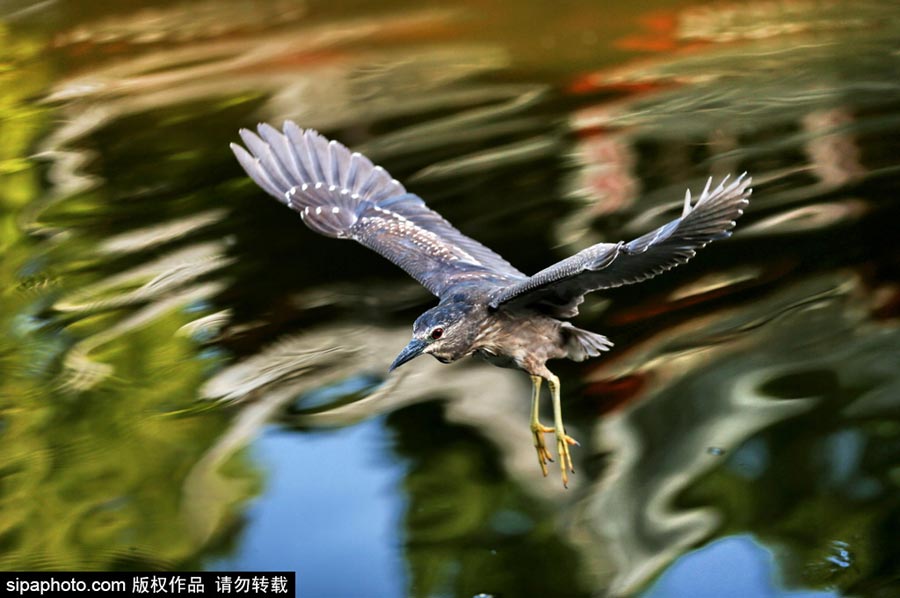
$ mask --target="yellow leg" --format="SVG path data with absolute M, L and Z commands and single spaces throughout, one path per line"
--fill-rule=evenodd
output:
M 532 397 L 531 430 L 534 437 L 534 445 L 536 449 L 539 462 L 542 472 L 545 477 L 548 475 L 548 470 L 547 463 L 553 461 L 550 453 L 544 441 L 544 433 L 552 432 L 553 428 L 542 425 L 539 420 L 539 401 L 542 379 L 540 376 L 530 375 L 533 387 Z
M 555 425 L 553 430 L 557 438 L 557 445 L 562 475 L 562 480 L 565 487 L 567 487 L 569 471 L 575 472 L 571 457 L 569 451 L 569 445 L 578 445 L 577 441 L 566 434 L 563 422 L 561 408 L 559 379 L 555 376 L 551 374 L 547 379 L 551 394 L 554 415 Z

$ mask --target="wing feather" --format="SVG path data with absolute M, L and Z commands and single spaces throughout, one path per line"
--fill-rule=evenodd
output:
M 712 241 L 729 237 L 737 219 L 741 216 L 751 193 L 751 180 L 745 173 L 729 184 L 727 177 L 711 191 L 711 177 L 697 201 L 693 204 L 689 189 L 686 193 L 681 217 L 629 242 L 597 244 L 500 291 L 491 302 L 493 309 L 503 305 L 524 305 L 541 304 L 555 309 L 559 315 L 572 316 L 585 294 L 593 291 L 641 282 L 686 262 L 694 256 L 696 251 Z
M 487 247 L 464 235 L 437 213 L 427 207 L 421 198 L 408 192 L 381 167 L 337 142 L 328 140 L 313 130 L 304 130 L 287 120 L 283 133 L 266 124 L 258 125 L 258 135 L 242 128 L 240 135 L 247 149 L 231 143 L 235 156 L 248 174 L 260 187 L 299 213 L 308 227 L 321 234 L 333 237 L 353 239 L 374 250 L 401 267 L 436 295 L 442 296 L 458 285 L 471 281 L 507 285 L 526 279 L 524 275 Z

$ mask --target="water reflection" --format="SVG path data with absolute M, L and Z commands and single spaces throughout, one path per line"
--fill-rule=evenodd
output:
M 685 595 L 714 597 L 727 595 L 790 598 L 829 598 L 839 595 L 829 591 L 792 591 L 781 588 L 775 566 L 775 555 L 748 537 L 737 536 L 719 540 L 700 550 L 686 555 L 669 570 L 662 577 L 646 595 L 650 598 Z M 707 585 L 698 594 L 693 581 L 699 575 L 708 580 Z
M 628 6 L 577 6 L 569 12 L 498 3 L 494 12 L 463 1 L 442 9 L 391 4 L 347 14 L 332 6 L 232 2 L 146 4 L 109 13 L 89 2 L 70 8 L 20 8 L 3 17 L 0 83 L 0 216 L 3 222 L 0 309 L 0 451 L 4 476 L 0 563 L 5 568 L 262 567 L 258 547 L 326 592 L 337 572 L 315 559 L 347 564 L 346 542 L 321 543 L 329 526 L 304 527 L 303 503 L 333 522 L 336 538 L 353 537 L 349 520 L 382 522 L 361 535 L 359 557 L 377 553 L 385 595 L 635 595 L 654 583 L 649 595 L 664 595 L 692 549 L 718 538 L 752 538 L 774 555 L 780 585 L 864 596 L 887 596 L 896 580 L 898 356 L 897 213 L 898 17 L 888 3 L 773 3 L 702 6 L 638 15 Z M 617 350 L 602 361 L 562 365 L 570 425 L 582 443 L 569 493 L 539 478 L 527 428 L 527 377 L 476 363 L 446 367 L 430 360 L 387 377 L 386 366 L 408 337 L 409 322 L 432 298 L 388 264 L 354 245 L 316 237 L 249 185 L 226 150 L 238 127 L 288 118 L 319 128 L 372 156 L 464 230 L 530 272 L 590 243 L 634 237 L 673 217 L 685 186 L 700 187 L 707 176 L 749 170 L 757 183 L 753 204 L 734 238 L 663 278 L 595 298 L 582 309 L 581 325 L 610 335 Z M 690 591 L 698 595 L 715 580 L 694 574 Z M 365 580 L 344 576 L 346 593 L 366 588 Z M 313 555 L 297 537 L 324 548 Z
M 744 530 L 749 513 L 768 505 L 780 494 L 779 508 L 789 511 L 796 498 L 789 498 L 785 475 L 796 480 L 792 486 L 808 509 L 818 490 L 805 487 L 809 480 L 823 477 L 803 475 L 805 459 L 815 459 L 820 441 L 812 423 L 832 418 L 836 429 L 859 424 L 834 412 L 837 405 L 845 407 L 870 400 L 869 388 L 880 388 L 883 369 L 898 359 L 898 330 L 867 325 L 871 304 L 860 288 L 843 277 L 813 279 L 741 309 L 701 316 L 631 348 L 629 356 L 600 370 L 600 377 L 637 376 L 644 380 L 641 401 L 606 417 L 595 432 L 599 441 L 615 453 L 615 460 L 582 507 L 585 527 L 593 527 L 600 538 L 586 544 L 606 549 L 594 557 L 599 561 L 616 560 L 617 573 L 611 585 L 615 593 L 629 593 L 639 588 L 649 576 L 680 553 L 718 532 Z M 804 455 L 774 447 L 771 435 L 804 428 Z M 777 545 L 778 513 L 766 512 L 766 523 L 749 528 Z M 860 458 L 846 464 L 840 485 L 858 492 Z M 865 501 L 891 501 L 889 487 L 878 481 Z M 721 500 L 725 493 L 739 501 L 729 508 L 703 491 L 711 477 L 718 480 L 708 491 Z M 835 532 L 822 522 L 817 530 L 806 530 L 813 536 Z M 724 465 L 707 450 L 716 446 L 726 454 Z M 831 454 L 847 456 L 846 446 Z M 835 473 L 837 463 L 824 468 Z

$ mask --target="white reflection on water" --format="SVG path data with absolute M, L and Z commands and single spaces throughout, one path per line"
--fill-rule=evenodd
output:
M 528 378 L 520 372 L 500 369 L 474 360 L 448 367 L 429 357 L 417 359 L 415 368 L 400 369 L 385 378 L 382 384 L 351 402 L 330 405 L 293 416 L 296 423 L 305 427 L 326 428 L 345 426 L 438 397 L 445 399 L 447 420 L 474 427 L 497 446 L 507 474 L 519 480 L 528 491 L 547 500 L 559 502 L 569 499 L 547 484 L 532 484 L 542 478 L 536 467 L 528 424 Z M 271 415 L 302 394 L 340 383 L 362 372 L 384 377 L 395 352 L 404 346 L 409 336 L 408 328 L 385 329 L 343 325 L 328 327 L 285 338 L 262 352 L 222 370 L 207 383 L 203 390 L 206 398 L 234 401 L 249 401 L 246 422 L 242 415 L 235 421 L 234 432 L 227 435 L 226 448 L 215 449 L 227 452 L 253 440 L 267 418 L 249 414 L 262 410 Z M 574 480 L 573 489 L 582 482 Z

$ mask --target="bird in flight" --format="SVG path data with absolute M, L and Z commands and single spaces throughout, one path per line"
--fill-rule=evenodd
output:
M 748 204 L 751 179 L 744 174 L 730 183 L 727 178 L 711 189 L 712 178 L 695 201 L 687 190 L 680 217 L 632 241 L 595 244 L 529 277 L 480 243 L 463 234 L 379 166 L 341 144 L 287 120 L 281 132 L 267 124 L 258 125 L 258 135 L 244 128 L 239 132 L 246 148 L 231 143 L 233 152 L 246 172 L 261 188 L 298 213 L 309 229 L 326 236 L 354 240 L 394 262 L 440 299 L 438 304 L 415 319 L 412 339 L 390 366 L 390 371 L 425 353 L 446 364 L 472 354 L 500 367 L 523 369 L 532 380 L 530 427 L 543 476 L 553 460 L 543 434 L 554 433 L 563 483 L 567 485 L 569 471 L 575 473 L 568 446 L 579 444 L 565 432 L 561 409 L 559 379 L 545 366 L 548 360 L 566 358 L 579 361 L 598 356 L 613 345 L 605 336 L 575 327 L 568 319 L 575 316 L 586 293 L 644 281 L 690 260 L 698 249 L 715 240 L 726 238 Z M 539 398 L 543 380 L 549 385 L 555 425 L 546 427 L 539 421 Z

